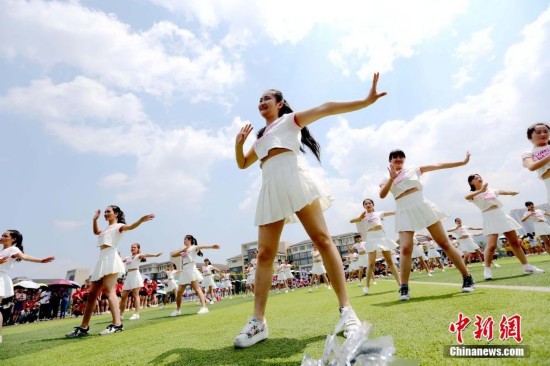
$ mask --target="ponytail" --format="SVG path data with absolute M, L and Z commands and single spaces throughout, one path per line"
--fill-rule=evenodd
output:
M 6 230 L 10 233 L 10 237 L 14 240 L 14 245 L 23 253 L 24 253 L 23 244 L 22 245 L 23 239 L 23 237 L 21 233 L 17 230 Z M 21 261 L 21 259 L 19 258 L 15 260 L 17 261 Z
M 114 213 L 117 214 L 117 223 L 127 224 L 126 223 L 125 219 L 125 215 L 124 213 L 118 206 L 114 205 L 110 205 L 110 206 L 113 210 Z

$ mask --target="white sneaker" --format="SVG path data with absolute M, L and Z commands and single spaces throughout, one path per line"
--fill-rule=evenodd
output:
M 198 314 L 200 315 L 209 313 L 209 309 L 205 306 L 203 307 L 201 307 L 197 313 Z
M 487 280 L 492 280 L 492 278 L 493 278 L 491 269 L 488 267 L 484 267 L 484 279 Z
M 377 285 L 377 282 L 375 281 L 373 281 L 373 285 Z
M 181 314 L 181 310 L 175 310 L 169 315 L 173 317 L 177 316 L 180 316 Z
M 500 268 L 501 266 L 495 262 L 493 262 L 492 265 L 496 268 Z
M 369 287 L 365 286 L 364 288 L 363 286 L 363 292 L 365 295 L 368 294 L 369 290 Z
M 259 342 L 268 338 L 268 329 L 266 320 L 262 321 L 258 320 L 254 317 L 251 317 L 248 322 L 243 328 L 240 332 L 235 338 L 234 343 L 234 348 L 244 348 L 249 347 Z
M 0 336 L 0 343 L 2 343 L 3 339 L 1 335 Z
M 331 285 L 328 285 L 327 288 L 327 290 L 331 290 L 332 289 Z
M 308 290 L 308 292 L 312 293 L 310 292 L 312 292 L 312 288 L 310 287 Z
M 140 319 L 140 315 L 136 313 L 135 313 L 128 319 L 131 320 L 135 320 Z
M 433 275 L 430 271 L 428 274 L 428 277 L 433 277 Z
M 529 265 L 524 266 L 524 274 L 529 274 L 527 275 L 536 274 L 540 274 L 545 273 L 545 271 L 536 267 L 532 265 L 528 264 Z
M 288 289 L 286 289 L 285 292 L 287 295 L 289 293 Z
M 340 314 L 341 318 L 345 318 L 344 328 L 343 335 L 347 338 L 351 333 L 360 330 L 361 323 L 359 319 L 356 315 L 354 311 L 351 307 L 346 307 L 344 308 L 340 308 Z
M 106 329 L 99 333 L 99 335 L 108 335 L 123 331 L 123 325 L 121 324 L 117 326 L 113 324 L 110 324 Z
M 208 303 L 212 305 L 213 303 L 214 305 L 214 301 L 212 300 Z

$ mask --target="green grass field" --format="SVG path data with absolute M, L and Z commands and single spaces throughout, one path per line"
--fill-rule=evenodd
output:
M 96 335 L 110 323 L 110 315 L 94 316 L 90 330 L 93 335 L 79 339 L 65 339 L 64 334 L 80 323 L 80 319 L 68 319 L 5 327 L 3 331 L 4 341 L 0 346 L 0 365 L 7 365 L 250 365 L 299 365 L 305 352 L 316 358 L 321 357 L 325 339 L 339 319 L 336 298 L 332 292 L 322 287 L 312 293 L 302 289 L 286 294 L 270 294 L 267 316 L 270 334 L 269 339 L 249 349 L 237 350 L 233 349 L 233 338 L 245 323 L 252 310 L 252 299 L 238 296 L 209 306 L 211 313 L 201 316 L 195 314 L 199 307 L 194 303 L 184 303 L 181 317 L 170 317 L 173 305 L 164 310 L 157 308 L 143 309 L 141 319 L 136 321 L 125 321 L 125 332 L 103 337 Z M 521 265 L 515 258 L 498 260 L 501 268 L 493 270 L 494 281 L 482 281 L 482 266 L 477 262 L 470 270 L 479 286 L 473 294 L 460 293 L 461 279 L 456 269 L 448 269 L 444 274 L 437 270 L 434 277 L 427 277 L 425 273 L 414 273 L 411 278 L 411 301 L 399 303 L 396 282 L 390 279 L 380 279 L 366 297 L 356 284 L 349 284 L 348 289 L 352 304 L 360 318 L 373 324 L 372 338 L 388 335 L 393 336 L 397 359 L 424 365 L 514 365 L 518 364 L 547 365 L 550 361 L 548 304 L 550 300 L 550 255 L 528 256 L 530 262 L 545 270 L 546 274 L 524 277 Z M 457 345 L 456 336 L 449 331 L 450 322 L 456 322 L 460 312 L 473 320 L 463 334 L 464 344 L 475 345 L 499 344 L 516 345 L 516 340 L 510 339 L 500 342 L 498 324 L 501 316 L 521 315 L 522 344 L 530 347 L 531 357 L 522 359 L 470 359 L 446 358 L 443 354 L 443 346 Z M 495 318 L 494 341 L 475 340 L 473 336 L 475 314 Z M 523 286 L 530 290 L 507 289 L 506 286 Z M 486 284 L 499 286 L 485 289 Z

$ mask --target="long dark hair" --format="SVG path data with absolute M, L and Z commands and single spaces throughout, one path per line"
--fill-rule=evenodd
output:
M 301 129 L 301 141 L 302 145 L 299 150 L 305 153 L 303 145 L 307 146 L 309 149 L 315 156 L 319 163 L 321 162 L 320 155 L 320 146 L 306 126 Z M 283 106 L 279 111 L 278 117 L 284 116 L 282 115 L 286 114 L 294 112 L 293 111 L 286 100 L 285 100 L 281 91 L 274 89 L 270 89 L 265 92 L 271 93 L 275 96 L 276 102 L 283 102 Z M 257 134 L 257 139 L 261 138 L 265 132 L 266 126 L 265 126 L 259 130 Z
M 475 191 L 475 187 L 470 183 L 475 179 L 475 177 L 479 175 L 479 174 L 475 173 L 477 174 L 472 174 L 469 176 L 468 177 L 468 183 L 470 187 L 471 192 L 472 191 Z
M 23 237 L 21 233 L 17 230 L 6 230 L 9 232 L 10 236 L 14 241 L 14 245 L 22 252 L 24 253 L 23 244 L 22 245 L 23 239 Z M 21 259 L 19 258 L 15 260 L 17 261 L 21 261 Z
M 191 245 L 198 245 L 197 239 L 191 235 L 186 235 L 185 238 L 191 241 Z M 203 253 L 199 250 L 197 250 L 197 255 L 202 257 L 203 255 Z
M 108 206 L 112 208 L 114 213 L 117 214 L 117 223 L 127 224 L 126 223 L 125 219 L 125 215 L 124 213 L 118 206 L 114 205 L 112 205 Z
M 406 156 L 403 150 L 399 149 L 394 149 L 396 150 L 392 150 L 389 154 L 389 160 L 391 163 L 391 159 L 394 158 L 400 157 L 402 158 L 406 158 Z

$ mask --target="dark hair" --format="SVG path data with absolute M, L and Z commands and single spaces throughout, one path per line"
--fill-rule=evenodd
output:
M 528 207 L 529 206 L 533 206 L 534 205 L 533 202 L 529 201 L 527 201 L 526 203 L 525 201 L 525 206 Z
M 530 140 L 532 138 L 532 134 L 533 134 L 537 126 L 546 126 L 550 131 L 550 125 L 549 127 L 546 123 L 540 122 L 538 122 L 528 127 L 527 132 L 527 138 Z
M 372 199 L 368 198 L 367 198 L 363 200 L 363 204 L 364 206 L 366 201 L 370 201 L 374 207 L 374 201 Z
M 309 148 L 319 162 L 321 162 L 320 157 L 320 146 L 306 126 L 301 129 L 301 143 Z M 267 93 L 271 93 L 275 96 L 276 102 L 283 102 L 283 106 L 279 111 L 278 118 L 285 114 L 292 113 L 293 111 L 286 100 L 284 98 L 282 92 L 276 89 L 270 89 L 265 92 Z M 266 127 L 265 126 L 259 130 L 257 134 L 258 139 L 262 137 L 265 131 Z M 303 146 L 299 149 L 305 153 Z
M 22 252 L 24 253 L 23 245 L 22 244 L 23 240 L 23 236 L 22 235 L 18 230 L 14 230 L 10 229 L 11 230 L 6 230 L 9 232 L 10 236 L 14 241 L 14 245 Z M 19 258 L 15 260 L 17 261 L 21 261 L 21 259 Z
M 389 160 L 390 162 L 392 158 L 400 157 L 402 158 L 406 158 L 406 157 L 405 153 L 402 150 L 398 149 L 394 149 L 396 150 L 392 150 L 389 154 Z
M 354 237 L 354 239 L 361 238 L 361 235 L 359 234 L 355 234 Z
M 185 238 L 191 241 L 191 245 L 198 245 L 196 238 L 195 238 L 191 235 L 186 235 Z M 197 255 L 202 257 L 203 255 L 203 253 L 199 250 L 197 250 Z
M 211 265 L 211 263 L 209 259 L 207 257 L 206 259 L 205 257 L 204 262 L 208 262 L 208 265 Z
M 117 214 L 117 223 L 119 223 L 126 224 L 124 212 L 117 206 L 115 205 L 109 205 L 113 210 L 114 213 Z
M 470 187 L 471 192 L 472 191 L 475 191 L 475 187 L 470 183 L 475 179 L 475 177 L 479 175 L 480 174 L 474 173 L 476 174 L 470 174 L 472 175 L 468 176 L 468 183 Z
M 455 224 L 458 220 L 462 220 L 459 218 L 455 218 L 454 222 L 455 220 Z

